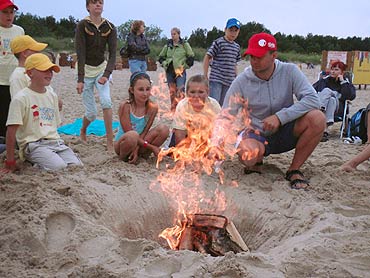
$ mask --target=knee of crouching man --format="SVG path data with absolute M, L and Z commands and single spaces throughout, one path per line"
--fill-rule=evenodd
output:
M 318 110 L 313 110 L 308 113 L 307 114 L 307 120 L 309 125 L 315 130 L 322 132 L 325 130 L 326 126 L 326 119 L 325 114 L 321 111 L 317 109 Z

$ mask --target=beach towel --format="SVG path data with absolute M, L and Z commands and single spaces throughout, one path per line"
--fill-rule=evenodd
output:
M 57 129 L 59 134 L 60 133 L 68 135 L 74 135 L 79 136 L 80 134 L 80 130 L 82 126 L 82 118 L 78 118 L 72 123 L 71 123 L 61 126 Z M 90 123 L 90 124 L 87 129 L 87 135 L 92 134 L 96 135 L 97 136 L 105 136 L 106 132 L 105 128 L 104 121 L 99 119 L 97 119 Z M 119 127 L 119 122 L 113 122 L 112 124 L 113 130 Z

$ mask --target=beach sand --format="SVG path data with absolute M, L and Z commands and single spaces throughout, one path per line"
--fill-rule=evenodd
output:
M 220 213 L 232 220 L 251 251 L 235 254 L 229 251 L 225 256 L 215 257 L 191 251 L 174 251 L 169 249 L 166 242 L 157 236 L 163 229 L 173 226 L 176 207 L 173 200 L 159 190 L 151 190 L 150 186 L 171 162 L 168 158 L 156 168 L 156 159 L 152 157 L 135 165 L 125 163 L 106 152 L 105 138 L 90 136 L 86 145 L 76 136 L 62 136 L 65 141 L 82 158 L 84 168 L 72 167 L 57 173 L 39 171 L 28 164 L 21 164 L 20 171 L 0 178 L 0 277 L 174 277 L 370 277 L 370 179 L 369 162 L 362 163 L 356 172 L 349 174 L 339 170 L 340 165 L 359 152 L 364 146 L 343 144 L 339 138 L 340 123 L 336 123 L 329 141 L 320 144 L 301 169 L 310 180 L 310 191 L 292 190 L 284 177 L 294 152 L 270 156 L 265 159 L 262 174 L 244 175 L 242 166 L 236 158 L 224 162 L 225 183 L 221 186 L 216 175 L 201 174 L 201 183 L 205 192 L 211 196 L 216 189 L 223 193 L 227 201 L 225 210 Z M 70 123 L 83 115 L 81 96 L 76 93 L 75 70 L 63 66 L 60 73 L 54 75 L 52 86 L 63 100 L 63 123 Z M 125 69 L 113 73 L 111 90 L 115 121 L 119 103 L 127 97 L 129 71 Z M 352 101 L 351 114 L 370 102 L 370 89 L 358 91 L 356 99 Z M 302 69 L 312 84 L 316 80 L 319 66 L 314 69 Z M 149 72 L 155 86 L 159 84 L 159 76 L 164 70 L 160 66 L 156 72 Z M 202 72 L 202 64 L 196 63 L 187 73 L 188 77 Z M 246 65 L 246 61 L 239 65 L 240 72 Z M 98 118 L 102 119 L 102 113 L 99 105 Z M 168 109 L 168 102 L 160 105 Z M 163 117 L 164 121 L 170 122 L 170 118 Z M 2 153 L 0 162 L 6 157 Z

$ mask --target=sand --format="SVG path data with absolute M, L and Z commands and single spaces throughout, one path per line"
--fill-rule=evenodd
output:
M 356 172 L 348 174 L 339 170 L 340 165 L 360 151 L 364 146 L 343 144 L 339 138 L 340 123 L 336 123 L 329 141 L 320 144 L 302 168 L 311 183 L 310 191 L 291 190 L 284 176 L 294 152 L 270 156 L 265 159 L 262 175 L 255 174 L 245 175 L 237 159 L 227 160 L 223 166 L 225 170 L 225 183 L 221 186 L 216 175 L 201 174 L 200 182 L 205 192 L 211 196 L 216 189 L 223 193 L 227 202 L 225 211 L 217 211 L 232 220 L 252 252 L 235 254 L 230 252 L 220 258 L 189 251 L 174 251 L 169 249 L 165 241 L 157 236 L 162 230 L 173 225 L 176 206 L 168 196 L 159 190 L 151 190 L 150 186 L 172 161 L 168 159 L 155 168 L 156 161 L 154 157 L 145 160 L 141 159 L 139 165 L 130 165 L 105 152 L 105 138 L 90 136 L 86 145 L 76 136 L 61 136 L 81 158 L 84 164 L 83 168 L 71 167 L 64 171 L 56 173 L 39 171 L 28 164 L 22 164 L 19 172 L 0 178 L 0 277 L 199 277 L 370 277 L 370 179 L 369 162 L 362 163 Z M 63 122 L 68 123 L 83 115 L 81 97 L 75 91 L 75 71 L 64 66 L 60 73 L 55 75 L 52 84 L 55 90 L 64 99 Z M 112 91 L 115 121 L 119 102 L 127 97 L 129 71 L 125 69 L 113 72 Z M 356 99 L 352 102 L 351 113 L 370 102 L 369 90 L 358 90 Z M 314 83 L 319 69 L 317 65 L 315 69 L 303 69 L 310 81 Z M 196 63 L 188 72 L 188 76 L 202 72 L 202 64 Z M 156 72 L 150 72 L 154 84 L 158 86 L 158 75 L 164 71 L 160 66 Z M 244 61 L 239 67 L 241 71 L 247 65 Z M 171 118 L 161 118 L 169 123 Z M 100 110 L 98 118 L 103 119 Z M 165 102 L 161 107 L 168 108 Z

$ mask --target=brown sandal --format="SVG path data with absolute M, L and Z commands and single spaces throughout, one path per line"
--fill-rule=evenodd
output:
M 306 191 L 308 191 L 308 187 L 310 186 L 309 182 L 305 178 L 303 174 L 300 170 L 290 170 L 286 172 L 286 174 L 285 179 L 289 181 L 290 183 L 290 187 L 293 189 L 298 189 L 296 190 L 302 189 Z M 291 177 L 294 175 L 300 175 L 302 178 L 291 180 Z M 307 186 L 303 187 L 298 187 L 297 184 L 304 184 Z

